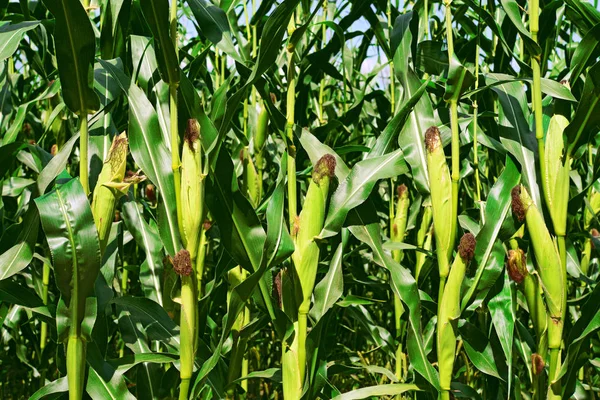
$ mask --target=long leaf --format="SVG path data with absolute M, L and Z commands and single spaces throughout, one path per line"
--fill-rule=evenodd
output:
M 43 0 L 56 19 L 54 38 L 58 67 L 62 85 L 64 101 L 70 110 L 82 116 L 99 109 L 99 100 L 93 89 L 93 68 L 95 53 L 95 37 L 90 20 L 80 0 Z
M 83 319 L 85 307 L 85 299 L 92 292 L 96 278 L 101 266 L 101 258 L 100 245 L 89 202 L 78 179 L 74 178 L 62 185 L 56 187 L 55 190 L 35 200 L 46 237 L 52 256 L 57 285 L 65 300 L 66 304 L 71 304 L 71 299 L 76 298 L 78 306 L 78 318 Z
M 148 177 L 157 187 L 162 199 L 159 203 L 159 231 L 164 245 L 169 255 L 173 256 L 181 248 L 179 230 L 177 225 L 175 192 L 170 153 L 165 144 L 154 108 L 140 88 L 130 83 L 126 76 L 120 70 L 116 68 L 113 62 L 101 60 L 102 65 L 117 81 L 122 90 L 126 94 L 129 101 L 129 141 L 132 154 L 134 159 Z

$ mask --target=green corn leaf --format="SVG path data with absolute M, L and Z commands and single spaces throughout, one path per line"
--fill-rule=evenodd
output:
M 0 27 L 0 62 L 11 56 L 17 50 L 18 46 L 22 39 L 24 34 L 29 31 L 36 28 L 41 23 L 38 21 L 26 21 L 15 24 L 7 24 Z
M 126 381 L 122 373 L 116 370 L 108 363 L 104 359 L 98 347 L 95 343 L 89 343 L 87 350 L 86 358 L 90 366 L 87 380 L 86 391 L 92 399 L 97 400 L 103 399 L 120 400 L 134 400 L 137 398 L 128 391 Z
M 407 336 L 408 355 L 415 370 L 429 382 L 435 389 L 439 388 L 439 377 L 436 371 L 427 359 L 427 354 L 423 342 L 420 318 L 421 309 L 416 282 L 414 278 L 408 270 L 392 259 L 391 255 L 385 252 L 382 247 L 381 234 L 379 224 L 365 224 L 353 226 L 349 228 L 351 233 L 360 240 L 368 245 L 374 253 L 374 261 L 379 264 L 387 268 L 391 275 L 391 283 L 394 293 L 399 296 L 403 303 L 408 307 L 409 313 L 409 328 Z
M 493 89 L 498 95 L 501 111 L 499 117 L 500 124 L 499 128 L 500 140 L 506 148 L 517 160 L 521 165 L 521 173 L 523 177 L 523 182 L 531 192 L 532 199 L 537 206 L 541 206 L 541 201 L 540 192 L 537 181 L 535 165 L 535 152 L 537 149 L 537 144 L 535 141 L 535 135 L 531 135 L 527 120 L 529 116 L 525 94 L 525 87 L 521 84 L 516 82 L 496 86 Z M 486 77 L 486 83 L 490 84 L 496 81 L 505 79 L 507 77 L 497 74 L 491 74 Z
M 147 22 L 149 24 L 154 38 L 159 70 L 162 78 L 167 84 L 177 84 L 179 81 L 180 68 L 179 70 L 178 56 L 175 51 L 172 39 L 169 34 L 169 4 L 168 0 L 140 0 L 140 5 Z
M 222 9 L 205 0 L 187 0 L 191 10 L 203 35 L 207 37 L 218 49 L 224 52 L 236 61 L 245 64 L 245 62 L 238 52 L 233 42 L 233 32 L 226 14 Z
M 502 379 L 498 371 L 491 345 L 486 335 L 474 325 L 464 320 L 459 320 L 459 331 L 464 343 L 464 347 L 469 358 L 475 367 L 480 371 L 486 374 L 497 378 Z
M 375 185 L 379 180 L 393 177 L 404 174 L 408 171 L 403 155 L 402 150 L 398 150 L 380 157 L 372 157 L 365 160 L 361 161 L 354 166 L 345 180 L 341 182 L 337 189 L 332 196 L 330 202 L 329 209 L 323 230 L 320 236 L 327 237 L 335 235 L 341 228 L 346 218 L 348 212 L 364 202 L 371 193 Z
M 45 0 L 44 2 L 56 19 L 54 36 L 58 67 L 62 85 L 64 101 L 69 109 L 78 115 L 83 116 L 94 111 L 99 108 L 99 100 L 93 89 L 93 68 L 95 53 L 95 37 L 90 20 L 80 0 Z
M 600 119 L 600 81 L 600 61 L 591 67 L 586 75 L 585 83 L 582 95 L 574 116 L 570 123 L 565 129 L 564 133 L 567 140 L 566 146 L 568 156 L 575 156 L 577 148 L 584 142 L 589 142 L 589 136 L 595 133 L 595 129 Z
M 65 183 L 58 186 L 51 192 L 34 200 L 35 201 L 51 252 L 57 285 L 65 300 L 66 304 L 73 304 L 73 298 L 78 306 L 77 312 L 81 322 L 84 315 L 86 297 L 91 294 L 97 276 L 101 266 L 101 257 L 99 240 L 88 200 L 78 179 L 74 178 Z
M 130 83 L 128 79 L 120 70 L 116 68 L 114 62 L 101 60 L 101 64 L 117 81 L 121 89 L 126 95 L 129 101 L 129 144 L 134 159 L 148 177 L 156 186 L 161 196 L 159 203 L 159 232 L 168 254 L 172 256 L 181 248 L 179 229 L 177 223 L 174 185 L 170 152 L 165 143 L 154 108 L 140 88 Z
M 221 355 L 224 343 L 228 336 L 240 312 L 246 307 L 246 303 L 256 288 L 264 283 L 263 276 L 267 270 L 290 256 L 294 252 L 293 242 L 287 230 L 284 214 L 285 186 L 283 177 L 287 174 L 280 171 L 278 183 L 268 203 L 267 214 L 267 232 L 261 257 L 257 270 L 232 289 L 227 307 L 228 312 L 223 319 L 222 335 L 218 344 L 211 355 L 203 364 L 195 379 L 192 391 L 193 392 L 216 366 Z M 261 286 L 264 302 L 271 302 L 270 294 L 266 295 Z M 213 191 L 207 188 L 207 195 Z M 273 320 L 272 308 L 269 312 Z M 229 215 L 233 215 L 233 211 L 229 210 Z M 283 158 L 288 157 L 284 154 Z
M 519 4 L 514 0 L 500 0 L 502 7 L 506 13 L 507 16 L 518 31 L 521 38 L 524 42 L 526 47 L 531 55 L 534 56 L 538 55 L 542 52 L 540 47 L 532 37 L 522 20 Z
M 450 59 L 448 77 L 446 83 L 446 88 L 444 96 L 444 100 L 449 101 L 458 101 L 469 86 L 474 82 L 475 78 L 469 70 L 459 62 L 456 56 Z
M 26 214 L 23 222 L 21 225 L 22 230 L 17 240 L 16 244 L 6 251 L 0 257 L 0 281 L 18 273 L 29 265 L 33 258 L 38 232 L 39 222 L 39 218 L 35 209 L 31 207 Z
M 137 244 L 142 248 L 146 255 L 146 257 L 140 268 L 140 278 L 146 297 L 154 301 L 163 307 L 163 301 L 162 284 L 161 280 L 163 275 L 163 258 L 162 245 L 159 234 L 155 226 L 148 224 L 143 216 L 142 207 L 138 202 L 128 201 L 122 207 L 124 220 L 128 230 L 133 236 Z
M 374 396 L 378 397 L 383 396 L 389 396 L 400 395 L 409 392 L 422 390 L 417 385 L 411 384 L 387 384 L 385 385 L 380 385 L 361 388 L 342 394 L 333 398 L 335 400 L 350 400 L 370 398 Z
M 314 291 L 314 304 L 309 313 L 310 317 L 315 320 L 315 325 L 335 303 L 339 300 L 343 293 L 343 276 L 342 272 L 343 254 L 349 233 L 345 228 L 342 232 L 342 241 L 338 246 L 331 260 L 328 271 L 321 281 L 316 284 Z
M 498 280 L 497 285 L 499 290 L 491 299 L 488 304 L 493 324 L 497 334 L 508 365 L 508 392 L 511 393 L 511 386 L 513 382 L 513 364 L 514 332 L 516 317 L 516 294 L 514 285 L 511 284 L 508 274 L 504 274 L 504 278 Z
M 495 260 L 493 256 L 495 247 L 500 234 L 503 222 L 508 214 L 511 207 L 511 191 L 514 186 L 517 185 L 521 177 L 516 166 L 510 157 L 507 157 L 505 169 L 491 189 L 486 203 L 485 212 L 485 223 L 476 238 L 478 245 L 476 248 L 473 262 L 477 267 L 474 277 L 468 284 L 469 289 L 462 299 L 461 305 L 461 309 L 465 309 L 473 299 L 478 292 L 489 289 L 498 276 L 494 276 L 495 268 L 490 268 L 490 262 Z M 504 251 L 502 250 L 502 260 L 504 257 Z

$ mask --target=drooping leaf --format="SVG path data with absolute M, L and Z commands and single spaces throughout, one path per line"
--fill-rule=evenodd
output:
M 19 44 L 22 39 L 24 34 L 29 31 L 36 28 L 41 23 L 38 21 L 26 21 L 15 24 L 7 24 L 0 27 L 0 62 L 11 56 L 17 49 Z
M 95 37 L 90 20 L 80 0 L 43 0 L 56 19 L 54 36 L 59 74 L 62 84 L 64 101 L 70 110 L 83 117 L 99 108 L 99 100 L 93 89 L 93 69 L 95 53 Z
M 169 33 L 169 4 L 168 0 L 140 0 L 140 5 L 147 22 L 150 26 L 154 39 L 159 69 L 162 79 L 169 84 L 177 84 L 179 81 L 179 76 L 180 72 L 178 60 L 173 41 Z
M 179 231 L 177 223 L 175 192 L 171 162 L 171 156 L 165 144 L 154 108 L 140 88 L 130 83 L 128 79 L 119 69 L 115 68 L 114 62 L 100 60 L 101 65 L 114 77 L 129 100 L 129 143 L 133 158 L 147 176 L 156 186 L 161 196 L 159 203 L 159 232 L 168 254 L 172 256 L 181 248 Z
M 61 185 L 57 185 L 53 191 L 35 200 L 52 257 L 57 285 L 65 300 L 66 304 L 76 304 L 79 321 L 84 317 L 86 297 L 91 294 L 97 276 L 101 266 L 101 258 L 100 245 L 89 202 L 78 179 L 74 178 Z

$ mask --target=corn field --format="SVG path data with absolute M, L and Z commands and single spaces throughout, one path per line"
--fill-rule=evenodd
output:
M 0 399 L 374 399 L 600 399 L 600 58 L 600 6 L 579 0 L 40 0 L 0 0 Z

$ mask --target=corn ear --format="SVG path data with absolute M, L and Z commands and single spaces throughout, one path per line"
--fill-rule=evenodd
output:
M 455 231 L 456 227 L 452 217 L 453 213 L 452 206 L 452 184 L 449 170 L 442 145 L 440 133 L 437 127 L 433 126 L 425 132 L 425 141 L 427 152 L 427 167 L 430 186 L 431 197 L 433 216 L 434 234 L 439 267 L 440 278 L 447 278 L 449 271 L 449 265 L 455 238 Z
M 465 276 L 467 266 L 473 257 L 476 244 L 475 238 L 472 234 L 468 233 L 461 238 L 457 254 L 452 265 L 446 285 L 443 294 L 441 302 L 441 307 L 438 315 L 437 342 L 438 362 L 440 374 L 440 386 L 443 391 L 449 391 L 452 378 L 452 374 L 455 356 L 457 332 L 457 321 L 460 316 L 460 289 Z
M 295 240 L 295 250 L 292 256 L 301 286 L 304 300 L 303 305 L 308 308 L 315 281 L 319 256 L 319 248 L 314 239 L 321 231 L 323 227 L 330 183 L 331 179 L 334 175 L 336 160 L 332 155 L 325 155 L 316 164 L 299 219 Z
M 543 179 L 544 190 L 546 202 L 553 222 L 554 230 L 558 236 L 564 236 L 566 233 L 566 229 L 567 209 L 569 197 L 569 182 L 570 160 L 563 160 L 564 145 L 563 140 L 563 132 L 570 122 L 563 116 L 558 114 L 551 118 L 546 138 L 545 155 L 545 175 Z
M 417 246 L 418 246 L 426 250 L 431 250 L 432 234 L 432 208 L 429 198 L 427 202 L 423 204 L 424 209 L 420 227 L 417 233 Z M 421 271 L 425 263 L 426 255 L 421 252 L 416 252 L 415 278 L 418 282 Z
M 101 250 L 104 251 L 107 243 L 110 231 L 114 218 L 115 205 L 118 198 L 126 192 L 131 183 L 125 182 L 126 162 L 128 147 L 128 141 L 124 132 L 122 134 L 115 136 L 107 157 L 104 163 L 95 188 L 93 193 L 92 210 L 100 241 Z
M 524 187 L 520 185 L 512 189 L 512 204 L 513 212 L 521 221 L 525 220 L 527 229 L 533 246 L 535 256 L 545 295 L 546 304 L 550 318 L 548 326 L 549 342 L 549 348 L 559 348 L 562 334 L 562 315 L 565 302 L 565 285 L 559 253 L 552 239 L 542 216 Z
M 254 207 L 256 207 L 260 202 L 260 185 L 262 185 L 262 182 L 257 171 L 248 151 L 246 147 L 242 152 L 243 174 L 243 180 L 242 189 Z
M 202 173 L 202 157 L 200 143 L 200 130 L 198 122 L 194 119 L 190 119 L 185 133 L 185 138 L 183 146 L 181 169 L 181 197 L 182 231 L 181 233 L 184 246 L 190 253 L 192 263 L 196 259 L 201 228 L 203 218 L 204 176 Z
M 257 125 L 254 135 L 254 150 L 257 154 L 263 150 L 266 140 L 268 133 L 268 126 L 269 118 L 268 113 L 265 107 L 263 102 L 261 102 L 260 107 L 258 118 Z
M 306 367 L 306 352 L 307 318 L 311 297 L 315 282 L 319 258 L 319 247 L 315 239 L 323 228 L 330 183 L 335 171 L 336 159 L 331 155 L 327 154 L 320 159 L 315 166 L 305 199 L 303 208 L 292 231 L 296 249 L 292 255 L 294 269 L 283 275 L 282 280 L 284 289 L 283 300 L 284 309 L 294 322 L 294 336 L 292 342 L 283 344 L 282 365 L 284 399 L 300 399 L 302 392 Z M 296 296 L 297 284 L 299 282 L 301 294 Z
M 391 242 L 403 242 L 404 240 L 408 218 L 408 213 L 410 202 L 408 190 L 405 184 L 400 184 L 397 189 L 398 196 L 395 214 L 392 222 L 391 231 Z M 396 261 L 400 262 L 402 258 L 402 250 L 392 250 L 392 256 Z
M 530 316 L 532 320 L 535 332 L 540 342 L 546 333 L 547 323 L 546 312 L 539 283 L 539 279 L 537 275 L 529 273 L 527 266 L 527 259 L 524 251 L 518 247 L 518 243 L 515 239 L 511 239 L 510 243 L 512 248 L 509 252 L 507 263 L 507 271 L 510 278 L 522 288 L 527 304 Z M 538 353 L 540 345 L 538 342 Z

